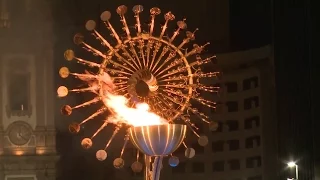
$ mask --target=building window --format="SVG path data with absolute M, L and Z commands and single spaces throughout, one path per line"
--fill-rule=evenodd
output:
M 259 147 L 261 142 L 260 137 L 261 136 L 251 136 L 253 137 L 248 137 L 245 142 L 246 144 L 246 148 L 252 148 Z
M 230 101 L 226 103 L 227 109 L 228 107 L 228 112 L 234 112 L 238 111 L 238 102 L 234 101 Z
M 212 142 L 212 152 L 222 152 L 224 149 L 224 141 L 215 141 L 217 142 Z
M 262 180 L 262 176 L 251 176 L 253 177 L 248 177 L 247 180 Z
M 229 148 L 230 151 L 234 151 L 239 149 L 240 147 L 240 145 L 239 140 L 228 140 Z
M 25 58 L 13 58 L 8 60 L 5 71 L 6 76 L 7 88 L 7 93 L 6 97 L 7 99 L 6 110 L 8 117 L 15 116 L 32 116 L 32 109 L 30 96 L 31 90 L 31 74 L 29 71 L 29 60 Z
M 220 172 L 224 171 L 224 161 L 215 161 L 217 162 L 213 162 L 212 167 L 213 172 Z
M 238 87 L 237 82 L 229 82 L 231 83 L 226 83 L 225 85 L 228 93 L 233 93 L 238 91 Z
M 258 77 L 254 77 L 250 78 L 243 80 L 243 90 L 247 90 L 257 88 L 258 86 Z
M 229 166 L 230 170 L 239 170 L 240 168 L 240 160 L 237 159 L 233 159 L 229 161 Z
M 250 157 L 246 159 L 246 168 L 248 168 L 261 167 L 261 158 L 260 156 L 256 156 L 254 157 Z
M 16 74 L 11 74 L 10 79 L 9 91 L 10 97 L 9 95 L 10 99 L 9 101 L 10 103 L 10 110 L 17 111 L 21 111 L 28 110 L 29 104 L 30 103 L 29 100 L 29 74 L 27 73 L 14 73 Z
M 247 129 L 251 129 L 257 127 L 261 126 L 260 125 L 260 118 L 259 116 L 256 116 L 252 117 L 245 119 L 245 123 L 244 128 Z
M 195 173 L 204 173 L 205 171 L 205 164 L 200 162 L 194 162 L 192 165 L 192 171 Z
M 227 130 L 232 131 L 237 131 L 239 128 L 239 124 L 237 120 L 229 120 L 225 123 L 227 124 L 229 129 Z
M 246 98 L 244 101 L 244 109 L 246 110 L 259 107 L 259 98 L 258 96 L 254 96 L 256 97 Z
M 173 168 L 172 169 L 172 173 L 185 173 L 186 171 L 186 163 L 184 162 L 180 162 L 179 165 Z
M 198 153 L 203 154 L 204 152 L 204 147 L 199 145 L 199 144 L 200 143 L 196 142 L 192 144 L 192 148 L 194 148 L 194 150 Z

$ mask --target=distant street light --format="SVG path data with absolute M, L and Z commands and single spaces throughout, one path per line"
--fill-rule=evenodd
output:
M 294 166 L 295 170 L 295 179 L 298 180 L 298 166 L 295 162 L 291 161 L 292 162 L 288 162 L 287 164 L 289 168 L 293 168 Z

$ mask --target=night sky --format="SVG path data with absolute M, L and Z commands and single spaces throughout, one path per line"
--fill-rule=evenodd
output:
M 302 49 L 306 47 L 298 46 L 299 40 L 293 42 L 296 46 L 292 45 L 290 46 L 281 40 L 280 36 L 285 34 L 284 29 L 294 28 L 292 23 L 286 26 L 280 24 L 288 21 L 283 18 L 278 18 L 277 25 L 273 24 L 273 16 L 271 11 L 273 6 L 270 0 L 248 0 L 244 1 L 234 0 L 230 0 L 228 22 L 222 20 L 217 14 L 221 13 L 218 8 L 219 4 L 215 4 L 210 0 L 184 1 L 162 0 L 145 1 L 139 0 L 133 0 L 129 2 L 124 0 L 109 1 L 103 0 L 94 0 L 90 1 L 84 0 L 56 0 L 54 3 L 54 22 L 56 40 L 55 43 L 55 68 L 57 73 L 60 67 L 67 64 L 63 58 L 63 52 L 68 48 L 78 50 L 72 42 L 73 35 L 78 32 L 85 32 L 84 25 L 87 20 L 92 19 L 98 21 L 101 12 L 108 10 L 113 13 L 111 22 L 118 23 L 119 19 L 115 11 L 118 6 L 124 4 L 128 6 L 129 16 L 132 16 L 131 9 L 133 5 L 140 4 L 144 6 L 145 10 L 143 19 L 148 20 L 148 12 L 151 7 L 158 6 L 163 12 L 172 11 L 176 16 L 176 20 L 187 18 L 188 29 L 192 30 L 198 27 L 200 30 L 197 34 L 197 41 L 200 44 L 209 41 L 213 44 L 207 50 L 214 53 L 242 50 L 259 47 L 276 42 L 277 54 L 276 60 L 281 61 L 277 69 L 277 83 L 282 84 L 286 80 L 288 85 L 278 86 L 278 96 L 285 97 L 285 99 L 294 98 L 294 94 L 285 95 L 281 92 L 289 89 L 295 81 L 287 80 L 291 73 L 294 74 L 294 70 L 288 71 L 289 75 L 285 75 L 285 64 L 280 57 L 285 57 L 291 50 L 291 55 L 286 57 L 290 58 L 295 63 L 291 63 L 292 69 L 299 68 L 298 61 L 292 52 L 295 48 Z M 67 132 L 67 126 L 70 121 L 66 118 L 59 115 L 59 106 L 66 103 L 66 101 L 81 102 L 81 97 L 72 97 L 74 98 L 63 100 L 57 100 L 57 116 L 58 138 L 57 136 L 58 150 L 61 155 L 61 161 L 58 166 L 59 170 L 60 180 L 67 179 L 75 179 L 82 180 L 93 179 L 92 174 L 100 174 L 95 179 L 112 179 L 109 174 L 112 173 L 112 163 L 108 161 L 104 162 L 97 162 L 91 152 L 86 152 L 80 149 L 80 137 L 74 137 Z M 215 32 L 219 23 L 222 24 L 227 23 L 229 29 L 229 40 L 227 45 L 216 38 Z M 307 33 L 296 30 L 291 32 L 288 38 L 296 36 L 301 33 Z M 275 16 L 283 17 L 280 12 L 287 13 L 288 19 L 294 12 L 279 11 Z M 278 28 L 279 34 L 273 42 L 273 30 Z M 56 81 L 57 87 L 63 83 L 56 74 Z M 280 105 L 285 106 L 290 109 L 291 105 L 280 100 Z M 311 68 L 311 61 L 305 67 L 305 72 L 311 72 L 306 69 Z M 72 117 L 82 118 L 83 114 L 76 114 Z M 308 81 L 309 83 L 304 85 L 312 89 L 310 84 L 314 82 Z M 283 46 L 287 47 L 286 51 L 280 51 Z M 300 58 L 307 57 L 302 52 Z M 299 9 L 299 4 L 292 5 Z M 310 50 L 305 48 L 303 52 Z M 319 77 L 313 74 L 313 78 Z M 285 115 L 280 117 L 288 118 Z M 278 8 L 281 7 L 279 2 Z M 284 62 L 288 63 L 289 59 Z

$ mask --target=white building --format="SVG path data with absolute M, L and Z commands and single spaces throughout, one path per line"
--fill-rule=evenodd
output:
M 56 154 L 55 139 L 56 138 L 54 120 L 54 106 L 53 101 L 54 97 L 53 76 L 53 39 L 51 10 L 48 2 L 40 1 L 1 0 L 0 39 L 0 148 L 0 180 L 32 180 L 55 179 L 55 164 L 58 158 Z

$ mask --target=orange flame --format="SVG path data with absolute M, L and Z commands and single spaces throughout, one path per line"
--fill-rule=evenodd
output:
M 136 105 L 136 108 L 131 108 L 127 106 L 127 104 L 128 100 L 123 96 L 114 95 L 112 94 L 108 94 L 104 100 L 105 105 L 111 109 L 114 113 L 108 120 L 109 121 L 116 124 L 120 122 L 120 123 L 124 123 L 135 126 L 145 126 L 156 125 L 167 124 L 167 121 L 163 119 L 159 116 L 149 111 L 149 105 L 145 103 L 141 103 Z
M 154 125 L 169 124 L 166 120 L 154 113 L 149 110 L 149 105 L 146 103 L 140 103 L 136 104 L 136 108 L 128 107 L 128 100 L 125 96 L 117 95 L 113 94 L 112 91 L 115 87 L 112 79 L 109 74 L 103 73 L 102 75 L 96 76 L 101 88 L 100 91 L 100 96 L 102 93 L 104 98 L 103 100 L 104 104 L 114 113 L 108 117 L 107 121 L 114 124 L 123 123 L 134 126 L 149 126 Z M 95 83 L 93 82 L 89 83 L 89 85 Z

